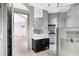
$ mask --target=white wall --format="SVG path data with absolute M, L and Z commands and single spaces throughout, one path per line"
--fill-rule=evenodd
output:
M 33 24 L 34 20 L 34 8 L 28 4 L 26 3 L 23 4 L 29 9 L 29 47 L 27 48 L 31 49 L 32 47 L 32 38 L 33 34 L 34 22 Z
M 75 5 L 71 7 L 69 11 L 68 9 L 67 16 L 66 27 L 79 27 L 79 5 Z
M 57 15 L 57 19 L 58 25 L 57 23 L 58 27 L 58 28 L 63 27 L 67 26 L 66 25 L 67 15 L 67 13 L 65 12 L 61 13 L 58 13 Z
M 79 27 L 79 5 L 75 5 L 73 6 L 65 13 L 59 13 L 58 16 L 58 27 Z
M 3 55 L 6 56 L 7 56 L 7 18 L 8 20 L 7 15 L 7 4 L 3 4 Z
M 3 28 L 2 21 L 3 23 L 2 18 L 2 8 L 0 8 L 0 56 L 4 55 L 3 54 L 3 37 L 2 26 Z
M 44 10 L 43 11 L 43 26 L 44 34 L 48 34 L 48 12 Z
M 55 24 L 57 29 L 57 13 L 49 13 L 48 16 L 48 24 Z
M 58 13 L 58 27 L 79 27 L 78 23 L 79 25 L 79 5 L 75 5 L 71 7 L 67 12 L 63 13 Z
M 29 32 L 26 32 L 27 30 L 26 26 L 25 28 L 26 24 L 25 22 L 16 22 L 18 23 L 14 23 L 14 35 L 17 36 L 27 36 L 25 35 Z M 16 20 L 16 19 L 15 18 L 15 20 Z M 22 27 L 23 26 L 25 27 Z
M 48 32 L 48 12 L 44 10 L 42 10 L 42 15 L 39 15 L 39 16 L 34 18 L 34 28 L 37 29 L 41 30 L 40 33 L 43 34 L 47 34 Z M 35 12 L 39 10 L 34 10 Z M 35 16 L 37 15 L 36 13 Z M 39 14 L 39 12 L 37 13 Z

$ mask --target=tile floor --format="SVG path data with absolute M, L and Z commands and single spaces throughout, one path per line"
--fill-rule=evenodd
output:
M 36 53 L 32 50 L 29 50 L 28 52 L 27 48 L 26 41 L 24 37 L 17 37 L 19 36 L 15 37 L 15 40 L 14 40 L 16 44 L 14 44 L 13 52 L 13 56 L 55 56 L 56 54 L 55 45 L 50 45 L 50 46 L 49 50 L 41 51 L 43 52 Z

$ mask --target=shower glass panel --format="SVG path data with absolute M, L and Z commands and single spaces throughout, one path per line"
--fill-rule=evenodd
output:
M 58 37 L 57 35 L 58 39 L 57 38 L 58 42 L 57 40 L 58 43 L 57 46 L 58 44 L 57 49 L 58 55 L 65 56 L 73 56 L 71 55 L 76 56 L 78 55 L 79 57 L 79 11 L 78 13 L 79 9 L 78 6 L 79 8 L 79 4 L 78 3 L 74 3 L 67 12 L 60 13 L 56 14 L 58 15 L 57 19 L 58 17 L 57 21 L 58 19 L 57 23 L 58 21 Z
M 64 27 L 66 28 L 59 28 L 59 35 L 58 39 L 59 43 L 59 47 L 58 50 L 59 48 L 58 52 L 59 50 L 59 55 L 79 55 L 79 28 L 72 27 L 74 28 L 68 27 Z

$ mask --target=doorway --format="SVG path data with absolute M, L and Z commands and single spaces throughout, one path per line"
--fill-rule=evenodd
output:
M 25 56 L 27 54 L 28 46 L 28 15 L 23 13 L 18 12 L 14 12 L 14 13 L 13 26 L 12 24 L 13 28 L 13 32 L 12 43 L 12 55 L 15 56 Z

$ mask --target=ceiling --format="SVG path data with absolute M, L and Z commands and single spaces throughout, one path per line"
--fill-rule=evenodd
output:
M 34 7 L 39 8 L 40 8 L 40 9 L 48 11 L 48 13 L 54 13 L 63 12 L 67 12 L 71 7 L 74 3 L 30 3 L 28 4 Z

